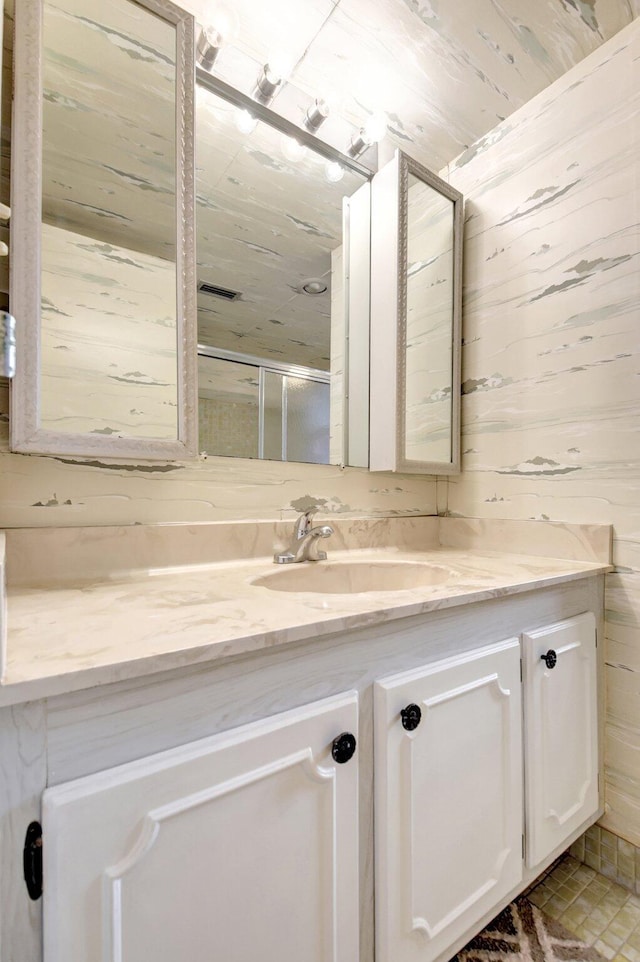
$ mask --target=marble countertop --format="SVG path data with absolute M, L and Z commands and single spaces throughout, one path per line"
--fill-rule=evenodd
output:
M 270 556 L 153 568 L 84 579 L 75 574 L 72 583 L 10 584 L 7 591 L 6 650 L 0 704 L 9 704 L 118 681 L 369 626 L 445 608 L 505 596 L 590 576 L 611 569 L 602 553 L 585 553 L 589 560 L 510 553 L 457 544 L 461 537 L 449 537 L 453 544 L 442 545 L 443 537 L 434 538 L 432 518 L 429 539 L 422 528 L 418 548 L 406 537 L 399 538 L 400 546 L 385 545 L 330 551 L 331 565 L 349 562 L 421 562 L 445 567 L 449 573 L 443 583 L 399 590 L 334 594 L 275 591 L 252 583 L 260 577 L 293 567 L 276 568 Z

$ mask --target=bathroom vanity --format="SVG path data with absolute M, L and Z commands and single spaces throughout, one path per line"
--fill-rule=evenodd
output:
M 7 800 L 2 815 L 1 957 L 40 960 L 220 958 L 406 962 L 445 960 L 603 813 L 599 781 L 603 574 L 608 567 L 608 528 L 417 518 L 334 523 L 328 562 L 277 569 L 268 556 L 287 536 L 290 525 L 174 526 L 7 532 L 8 624 L 0 735 Z M 367 572 L 381 565 L 405 568 L 412 587 L 349 591 L 277 586 L 279 574 L 322 579 L 322 569 Z M 44 895 L 30 902 L 22 876 L 22 844 L 30 821 L 43 824 Z M 38 537 L 41 585 L 24 583 L 29 547 Z M 68 553 L 68 583 L 45 584 L 45 568 Z M 145 568 L 145 551 L 153 555 L 158 569 Z M 512 555 L 495 550 L 508 540 Z

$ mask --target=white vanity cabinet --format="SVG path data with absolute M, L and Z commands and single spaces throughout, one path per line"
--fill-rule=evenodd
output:
M 601 686 L 596 684 L 602 653 L 595 645 L 595 623 L 602 624 L 603 578 L 599 576 L 411 616 L 140 678 L 132 678 L 0 709 L 0 765 L 8 788 L 0 796 L 0 954 L 2 962 L 199 962 L 221 959 L 236 962 L 445 962 L 602 814 L 597 787 Z M 22 846 L 30 822 L 43 824 L 44 894 L 37 902 L 29 900 L 22 873 Z M 333 760 L 333 742 L 345 732 L 355 735 L 357 748 L 347 763 Z M 541 656 L 556 652 L 556 667 L 548 669 Z
M 519 638 L 384 680 L 375 685 L 376 857 L 376 962 L 432 962 L 522 880 L 522 729 Z
M 454 954 L 476 923 L 478 929 L 569 843 L 577 831 L 599 813 L 598 697 L 595 616 L 588 612 L 493 645 L 378 681 L 374 693 L 375 729 L 376 962 L 428 962 Z
M 288 959 L 309 962 L 354 962 L 358 957 L 358 795 L 357 694 L 332 698 L 46 790 L 43 800 L 43 830 L 46 841 L 44 885 L 44 962 L 146 962 L 210 962 L 214 960 L 277 962 Z

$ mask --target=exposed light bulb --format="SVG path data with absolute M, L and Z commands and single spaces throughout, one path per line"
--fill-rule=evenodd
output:
M 238 109 L 235 113 L 235 125 L 239 131 L 247 135 L 252 133 L 255 129 L 257 125 L 257 120 L 247 109 Z
M 363 130 L 366 139 L 370 144 L 377 143 L 383 139 L 386 135 L 388 127 L 387 119 L 386 115 L 379 113 L 374 113 L 369 118 L 364 125 Z
M 274 52 L 269 57 L 267 61 L 267 65 L 272 76 L 281 82 L 286 82 L 293 71 L 295 63 L 292 57 L 282 52 Z
M 240 19 L 238 14 L 232 5 L 222 2 L 217 2 L 209 7 L 207 18 L 207 23 L 211 24 L 219 34 L 223 43 L 230 43 L 240 34 Z
M 385 115 L 381 113 L 377 113 L 371 115 L 359 132 L 353 135 L 348 150 L 351 156 L 357 157 L 367 149 L 384 138 L 387 132 L 387 119 Z
M 325 167 L 325 178 L 330 183 L 337 183 L 343 179 L 345 172 L 344 168 L 338 162 L 328 162 Z
M 282 140 L 282 149 L 284 154 L 287 159 L 293 162 L 298 162 L 303 159 L 306 153 L 306 147 L 293 138 L 285 135 Z

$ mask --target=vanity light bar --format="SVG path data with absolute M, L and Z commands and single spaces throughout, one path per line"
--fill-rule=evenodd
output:
M 267 123 L 274 129 L 294 139 L 299 143 L 310 148 L 328 160 L 338 163 L 347 170 L 351 170 L 369 179 L 375 171 L 376 167 L 362 163 L 352 155 L 348 155 L 315 136 L 307 130 L 258 101 L 198 66 L 196 70 L 196 81 L 199 86 L 221 97 L 234 106 L 247 111 L 254 117 Z

